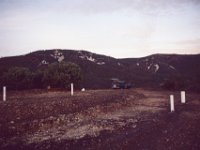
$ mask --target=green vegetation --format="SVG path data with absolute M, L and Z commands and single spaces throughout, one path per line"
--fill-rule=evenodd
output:
M 5 85 L 9 87 L 7 88 L 16 89 L 23 89 L 30 88 L 32 83 L 31 80 L 32 82 L 32 75 L 29 69 L 25 68 L 15 67 L 11 68 L 7 71 L 7 72 L 3 74 L 2 78 L 4 86 Z
M 68 62 L 64 62 L 62 63 L 57 63 L 49 64 L 45 69 L 41 70 L 31 71 L 30 69 L 22 67 L 13 67 L 3 72 L 1 72 L 0 77 L 1 83 L 0 81 L 1 86 L 5 86 L 4 85 L 8 87 L 8 89 L 12 89 L 19 90 L 24 89 L 43 88 L 49 86 L 50 86 L 54 88 L 64 88 L 68 87 L 70 83 L 73 83 L 77 85 L 80 83 L 81 79 L 81 70 L 79 66 L 73 63 Z
M 52 63 L 54 64 L 50 64 L 46 70 L 44 72 L 43 78 L 43 82 L 46 86 L 49 85 L 52 87 L 54 87 L 59 88 L 57 87 L 63 88 L 68 87 L 70 83 L 72 83 L 79 84 L 81 80 L 81 71 L 77 64 L 71 63 Z

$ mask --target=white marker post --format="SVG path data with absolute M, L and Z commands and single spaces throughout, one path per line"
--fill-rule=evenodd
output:
M 185 91 L 181 91 L 181 103 L 185 103 L 186 102 Z
M 170 108 L 171 112 L 174 112 L 175 111 L 174 106 L 174 95 L 170 95 Z
M 71 96 L 75 95 L 74 94 L 74 86 L 72 82 L 71 84 Z
M 4 86 L 3 89 L 3 101 L 6 101 L 6 86 Z

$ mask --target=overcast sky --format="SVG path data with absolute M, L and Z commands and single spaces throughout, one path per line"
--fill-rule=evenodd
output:
M 200 0 L 0 0 L 0 56 L 8 56 L 25 54 L 35 50 L 59 48 L 64 49 L 88 50 L 92 52 L 103 54 L 119 58 L 128 57 L 139 57 L 157 53 L 168 53 L 191 54 L 200 53 Z

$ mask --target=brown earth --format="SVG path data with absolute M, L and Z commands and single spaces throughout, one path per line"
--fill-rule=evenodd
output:
M 180 96 L 179 92 L 162 91 L 138 89 L 131 90 L 90 90 L 83 92 L 75 92 L 75 96 L 71 97 L 69 92 L 49 92 L 37 90 L 33 91 L 8 92 L 8 97 L 6 102 L 0 101 L 0 149 L 10 150 L 27 149 L 35 149 L 39 150 L 48 149 L 65 149 L 74 150 L 78 149 L 97 150 L 119 150 L 117 149 L 126 150 L 140 149 L 147 150 L 200 150 L 200 94 L 186 92 L 186 96 L 187 104 L 180 104 Z M 175 94 L 175 112 L 171 113 L 169 109 L 169 94 Z

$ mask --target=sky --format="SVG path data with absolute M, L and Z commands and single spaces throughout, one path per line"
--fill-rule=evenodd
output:
M 157 53 L 200 54 L 200 0 L 0 0 L 0 57 L 8 56 L 21 55 L 38 50 L 51 49 L 63 49 L 86 50 L 96 53 L 111 56 L 118 58 L 137 57 L 141 57 Z

